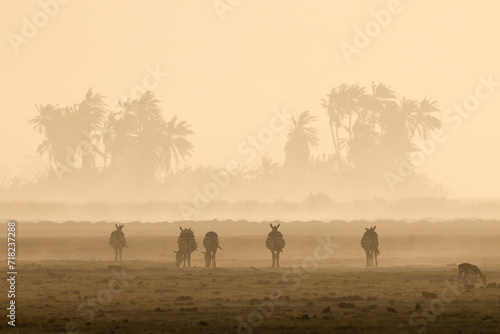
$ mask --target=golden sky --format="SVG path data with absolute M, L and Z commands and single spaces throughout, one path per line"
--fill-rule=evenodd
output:
M 108 98 L 109 104 L 122 95 L 130 95 L 151 71 L 163 72 L 154 90 L 168 118 L 176 114 L 191 124 L 194 131 L 195 154 L 187 164 L 221 166 L 238 156 L 237 146 L 244 140 L 268 125 L 275 108 L 284 108 L 294 115 L 307 110 L 318 117 L 317 127 L 322 131 L 322 142 L 314 154 L 333 153 L 326 115 L 320 103 L 334 85 L 357 83 L 369 88 L 372 81 L 387 83 L 401 96 L 418 99 L 428 96 L 438 101 L 443 111 L 462 103 L 475 93 L 481 77 L 500 82 L 499 1 L 395 1 L 251 1 L 247 0 L 161 1 L 40 0 L 36 1 L 0 1 L 1 62 L 0 137 L 0 179 L 18 174 L 30 175 L 41 166 L 34 152 L 42 139 L 27 122 L 36 114 L 35 103 L 67 105 L 80 102 L 89 87 Z M 457 126 L 446 125 L 447 137 L 425 161 L 419 170 L 451 189 L 453 196 L 472 198 L 500 198 L 500 86 Z M 348 61 L 341 50 L 343 43 L 355 45 L 356 31 L 374 27 L 374 13 L 390 13 L 386 21 Z M 263 152 L 281 162 L 286 135 L 284 131 Z M 35 20 L 41 26 L 34 32 L 24 27 Z M 13 38 L 23 37 L 23 32 L 34 35 L 13 43 Z M 53 15 L 43 14 L 43 7 Z M 231 8 L 221 13 L 221 8 Z

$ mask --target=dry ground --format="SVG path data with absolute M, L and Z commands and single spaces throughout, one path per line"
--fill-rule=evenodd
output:
M 429 333 L 497 333 L 500 327 L 500 288 L 488 289 L 478 287 L 468 290 L 455 287 L 456 271 L 454 267 L 367 268 L 320 268 L 309 274 L 299 268 L 294 272 L 288 268 L 223 268 L 213 269 L 197 268 L 176 270 L 171 264 L 152 262 L 126 261 L 120 266 L 104 261 L 42 261 L 33 263 L 23 263 L 18 277 L 18 327 L 22 333 L 60 333 L 67 327 L 87 333 L 238 333 L 238 326 L 243 333 L 350 333 L 414 333 L 423 328 Z M 489 275 L 500 278 L 500 271 L 488 268 Z M 423 291 L 437 294 L 437 298 L 423 298 Z M 422 313 L 414 313 L 417 302 L 423 308 Z M 8 327 L 3 322 L 1 331 Z M 249 326 L 237 320 L 242 318 Z
M 263 243 L 270 224 L 242 223 L 192 223 L 200 246 L 203 235 L 207 230 L 217 230 L 224 250 L 218 251 L 218 269 L 205 269 L 201 252 L 193 253 L 193 269 L 175 269 L 173 263 L 179 224 L 126 224 L 124 230 L 130 247 L 124 250 L 122 263 L 112 261 L 114 255 L 106 240 L 115 226 L 105 223 L 19 224 L 17 238 L 18 269 L 16 302 L 17 310 L 17 331 L 21 333 L 60 333 L 64 332 L 101 333 L 395 333 L 500 333 L 500 288 L 483 288 L 478 284 L 472 289 L 458 288 L 454 283 L 457 276 L 456 264 L 463 262 L 476 263 L 488 274 L 489 282 L 500 282 L 500 267 L 498 257 L 498 223 L 468 225 L 468 223 L 432 224 L 377 223 L 381 244 L 380 268 L 364 268 L 364 254 L 359 244 L 364 226 L 374 225 L 363 222 L 346 224 L 304 223 L 282 224 L 281 229 L 287 241 L 280 269 L 269 269 L 271 258 Z M 325 238 L 329 235 L 337 246 L 329 258 L 317 260 L 317 269 L 306 268 L 319 244 L 318 238 Z M 0 332 L 10 332 L 5 319 L 0 324 Z M 422 291 L 436 294 L 424 298 Z M 1 254 L 2 266 L 6 267 L 5 256 Z M 415 311 L 418 303 L 422 311 Z

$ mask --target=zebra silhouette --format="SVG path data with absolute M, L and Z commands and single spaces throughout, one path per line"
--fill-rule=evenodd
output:
M 375 233 L 376 226 L 369 228 L 365 228 L 365 232 L 361 240 L 361 247 L 365 250 L 366 256 L 366 267 L 374 267 L 372 266 L 378 267 L 378 262 L 377 257 L 380 253 L 378 248 L 379 244 L 377 231 Z M 375 265 L 374 263 L 375 260 Z
M 207 267 L 211 267 L 216 268 L 216 262 L 215 257 L 216 259 L 217 248 L 223 249 L 219 246 L 219 243 L 218 236 L 216 232 L 210 231 L 211 232 L 207 232 L 205 236 L 203 241 L 203 245 L 206 251 L 207 252 L 202 252 L 204 255 L 206 266 Z
M 279 257 L 280 253 L 285 246 L 285 241 L 281 232 L 278 231 L 280 224 L 273 226 L 271 223 L 270 226 L 273 229 L 268 234 L 266 242 L 266 247 L 271 251 L 272 255 L 272 267 L 274 268 L 275 266 L 279 268 Z
M 114 249 L 115 255 L 115 261 L 119 260 L 118 259 L 118 253 L 119 255 L 119 259 L 121 262 L 122 258 L 122 249 L 126 247 L 128 247 L 126 243 L 126 239 L 122 230 L 124 226 L 124 224 L 121 225 L 115 224 L 116 230 L 112 232 L 109 241 L 110 246 Z
M 178 238 L 178 251 L 174 251 L 176 254 L 176 267 L 179 268 L 181 263 L 184 262 L 183 267 L 186 267 L 186 260 L 188 267 L 191 267 L 191 253 L 197 249 L 197 244 L 195 239 L 194 232 L 189 228 L 182 229 L 182 227 L 180 227 L 181 232 Z

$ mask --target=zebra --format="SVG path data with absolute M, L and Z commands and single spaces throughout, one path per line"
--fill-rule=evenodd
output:
M 376 226 L 369 228 L 365 228 L 365 232 L 361 240 L 361 247 L 365 250 L 366 254 L 366 267 L 373 267 L 373 266 L 377 267 L 378 265 L 377 255 L 381 253 L 378 248 L 379 244 L 378 239 L 378 234 L 375 232 Z M 375 265 L 373 264 L 375 259 Z
M 109 241 L 110 246 L 114 249 L 115 255 L 115 261 L 119 260 L 118 259 L 118 253 L 119 255 L 119 259 L 121 262 L 122 258 L 122 250 L 124 247 L 128 247 L 126 243 L 126 239 L 122 230 L 124 226 L 124 224 L 121 225 L 115 224 L 116 230 L 112 232 Z
M 186 267 L 186 259 L 187 261 L 188 267 L 191 267 L 191 253 L 197 250 L 197 244 L 195 239 L 194 232 L 189 228 L 182 229 L 182 227 L 179 227 L 181 232 L 178 238 L 178 251 L 174 251 L 176 254 L 176 267 L 179 268 L 182 261 L 184 263 L 184 267 Z
M 458 284 L 460 282 L 460 278 L 464 273 L 464 277 L 463 279 L 464 283 L 467 282 L 467 277 L 470 275 L 474 276 L 474 283 L 476 283 L 478 275 L 481 279 L 484 285 L 486 285 L 487 279 L 486 277 L 477 266 L 467 263 L 463 263 L 459 265 L 458 266 L 459 273 L 457 281 Z
M 285 246 L 285 241 L 281 232 L 278 231 L 280 224 L 273 226 L 270 222 L 270 227 L 273 229 L 269 233 L 266 242 L 266 247 L 271 251 L 272 255 L 272 268 L 276 267 L 279 268 L 279 255 L 282 250 Z
M 216 258 L 217 248 L 223 249 L 219 246 L 219 243 L 218 236 L 216 232 L 210 231 L 211 232 L 207 232 L 205 236 L 203 241 L 203 245 L 206 251 L 207 252 L 203 252 L 206 264 L 206 267 L 211 267 L 216 268 L 216 263 L 215 256 Z

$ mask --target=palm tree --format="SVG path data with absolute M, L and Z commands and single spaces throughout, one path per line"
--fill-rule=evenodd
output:
M 333 87 L 328 96 L 328 100 L 322 100 L 322 106 L 326 109 L 329 120 L 329 124 L 333 142 L 336 152 L 336 158 L 340 161 L 342 158 L 341 151 L 352 138 L 352 133 L 353 121 L 356 117 L 360 117 L 362 109 L 362 102 L 366 95 L 365 93 L 365 89 L 356 84 L 352 85 L 341 84 L 338 88 Z M 348 134 L 348 140 L 339 138 L 339 130 L 339 129 L 344 128 Z M 347 124 L 344 123 L 347 118 Z
M 74 112 L 77 114 L 80 129 L 79 134 L 81 137 L 82 142 L 89 143 L 91 146 L 86 148 L 86 152 L 81 152 L 82 168 L 83 171 L 90 171 L 95 170 L 95 155 L 100 153 L 98 149 L 97 144 L 100 138 L 99 138 L 98 134 L 102 127 L 104 122 L 106 110 L 106 106 L 104 102 L 104 96 L 97 94 L 93 94 L 91 87 L 87 92 L 84 100 L 76 107 Z
M 428 98 L 424 98 L 420 103 L 418 108 L 415 113 L 416 127 L 413 133 L 417 132 L 424 140 L 428 139 L 430 133 L 439 129 L 442 127 L 442 121 L 433 115 L 433 113 L 439 112 L 437 101 L 433 101 Z
M 265 156 L 261 156 L 261 160 L 259 164 L 253 172 L 256 178 L 258 178 L 264 180 L 268 179 L 271 175 L 275 174 L 278 171 L 280 167 L 279 163 L 276 162 L 271 158 L 266 155 Z
M 310 148 L 318 145 L 319 141 L 319 133 L 317 129 L 309 125 L 311 122 L 316 121 L 317 117 L 309 115 L 309 111 L 304 111 L 299 116 L 298 121 L 292 116 L 293 125 L 288 134 L 288 140 L 285 147 L 285 153 L 286 155 L 284 167 L 290 171 L 297 173 L 301 173 L 305 172 L 308 166 L 310 157 Z
M 70 167 L 74 167 L 73 162 L 68 160 L 68 155 L 67 146 L 76 142 L 76 133 L 74 126 L 74 116 L 71 112 L 70 108 L 61 108 L 56 105 L 49 104 L 45 106 L 41 104 L 36 106 L 39 114 L 28 122 L 34 124 L 34 128 L 38 130 L 45 137 L 43 141 L 37 148 L 37 153 L 42 157 L 46 152 L 52 164 L 71 165 Z
M 185 160 L 187 156 L 191 156 L 193 151 L 193 144 L 186 137 L 193 134 L 189 124 L 185 121 L 177 122 L 177 116 L 175 116 L 169 121 L 164 123 L 161 134 L 161 140 L 159 154 L 159 168 L 163 171 L 168 173 L 171 170 L 172 160 L 173 158 L 178 166 L 181 159 Z

